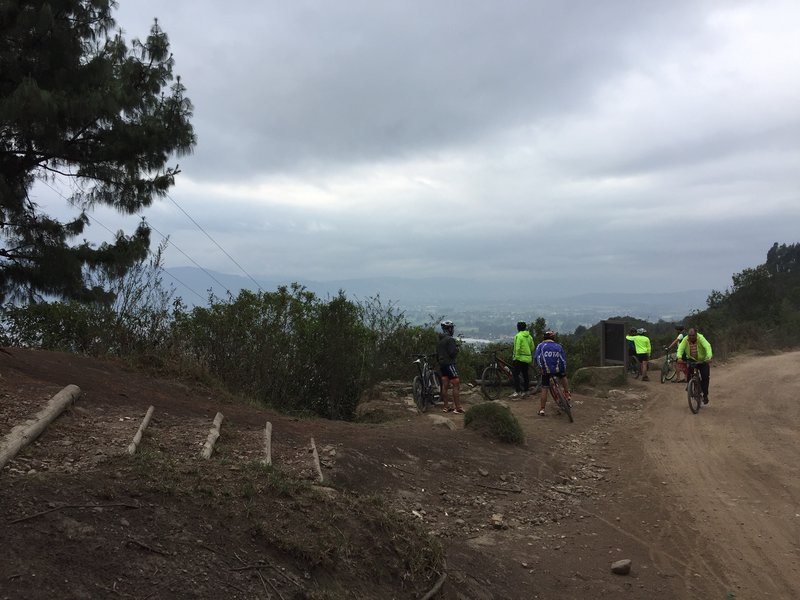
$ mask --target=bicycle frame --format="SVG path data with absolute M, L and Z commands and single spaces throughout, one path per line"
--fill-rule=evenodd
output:
M 548 387 L 549 393 L 559 410 L 567 414 L 570 423 L 574 422 L 571 405 L 566 397 L 562 382 L 559 377 L 551 376 L 550 378 Z
M 664 347 L 666 353 L 661 369 L 661 383 L 673 380 L 677 372 L 676 357 L 670 353 L 668 348 Z
M 491 365 L 499 369 L 506 377 L 509 381 L 513 381 L 513 371 L 510 365 L 503 359 L 497 355 L 497 351 L 492 351 L 493 359 Z
M 687 386 L 687 396 L 690 409 L 692 413 L 697 414 L 702 406 L 702 375 L 698 366 L 700 363 L 695 361 L 687 360 L 688 371 Z
M 435 358 L 436 354 L 414 354 L 414 362 L 418 369 L 418 375 L 414 377 L 412 384 L 412 391 L 414 399 L 420 411 L 425 412 L 428 407 L 435 404 L 435 399 L 440 396 L 440 384 L 436 374 L 430 363 Z

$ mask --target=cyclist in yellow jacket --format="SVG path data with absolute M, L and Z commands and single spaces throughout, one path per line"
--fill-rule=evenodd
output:
M 512 359 L 513 380 L 516 391 L 510 397 L 528 396 L 530 379 L 529 370 L 532 360 L 534 346 L 532 337 L 525 322 L 521 321 L 517 323 L 517 333 L 514 339 L 514 345 Z
M 636 330 L 635 335 L 631 334 L 625 337 L 627 340 L 633 344 L 636 357 L 639 358 L 642 378 L 642 381 L 649 381 L 647 374 L 648 363 L 651 351 L 651 344 L 650 339 L 645 335 L 646 331 L 643 327 Z
M 711 345 L 703 335 L 697 332 L 695 328 L 690 328 L 687 334 L 682 340 L 678 346 L 677 353 L 677 360 L 682 363 L 685 359 L 688 363 L 688 368 L 687 379 L 691 379 L 694 368 L 699 370 L 701 378 L 701 385 L 703 396 L 703 403 L 708 404 L 709 400 L 708 396 L 709 392 L 710 362 L 713 356 Z

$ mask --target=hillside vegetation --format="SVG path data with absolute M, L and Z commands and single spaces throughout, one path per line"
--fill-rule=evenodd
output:
M 377 297 L 355 302 L 342 293 L 324 300 L 297 284 L 270 292 L 241 291 L 236 297 L 210 297 L 207 306 L 187 309 L 163 287 L 160 251 L 148 262 L 141 262 L 118 279 L 110 276 L 95 283 L 109 291 L 104 300 L 37 302 L 2 309 L 2 345 L 74 352 L 94 356 L 115 356 L 157 371 L 219 384 L 231 392 L 286 412 L 314 414 L 333 419 L 354 420 L 359 399 L 377 382 L 390 379 L 410 379 L 413 375 L 412 354 L 435 351 L 438 317 L 423 326 L 411 325 L 401 310 Z M 800 338 L 800 244 L 773 244 L 765 263 L 733 275 L 730 289 L 712 292 L 705 310 L 686 316 L 683 323 L 701 329 L 712 342 L 718 356 L 741 350 L 796 346 Z M 569 358 L 569 371 L 600 363 L 599 324 L 560 336 Z M 480 375 L 488 356 L 462 343 L 458 366 L 464 380 L 471 381 Z M 628 316 L 616 316 L 634 326 L 647 328 L 655 350 L 674 339 L 674 323 L 650 323 Z M 542 317 L 529 325 L 535 339 L 540 340 L 547 325 Z M 489 347 L 510 361 L 510 348 L 496 345 Z

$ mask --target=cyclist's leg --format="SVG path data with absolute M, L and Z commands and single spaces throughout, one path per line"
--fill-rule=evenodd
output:
M 640 371 L 642 380 L 650 380 L 647 374 L 648 366 L 649 355 L 644 354 L 639 356 L 640 364 Z
M 676 361 L 675 368 L 677 373 L 676 380 L 678 383 L 687 381 L 687 376 L 686 363 L 682 361 Z
M 514 387 L 515 393 L 518 394 L 522 391 L 521 388 L 520 382 L 522 370 L 522 363 L 515 359 L 512 363 L 512 379 Z
M 565 372 L 561 378 L 562 389 L 564 390 L 564 395 L 568 403 L 571 399 L 571 395 L 568 378 Z
M 522 388 L 523 394 L 527 395 L 529 391 L 530 387 L 530 363 L 521 363 L 522 383 Z
M 452 386 L 454 407 L 456 412 L 463 412 L 460 401 L 460 379 L 455 365 L 451 364 L 446 367 L 449 380 Z
M 541 416 L 545 416 L 545 408 L 547 400 L 547 397 L 550 391 L 549 388 L 551 380 L 550 374 L 546 372 L 542 372 L 542 382 L 540 398 L 540 409 L 538 414 Z
M 704 403 L 708 404 L 710 369 L 710 365 L 706 362 L 697 365 L 701 376 L 701 386 L 703 395 L 703 399 Z
M 448 375 L 447 376 L 443 367 L 441 375 L 441 391 L 440 395 L 443 405 L 443 412 L 448 412 L 449 410 L 448 398 L 447 393 L 450 382 L 450 379 Z
M 457 376 L 456 378 L 450 380 L 453 387 L 453 400 L 455 407 L 455 412 L 464 412 L 460 402 L 460 380 Z

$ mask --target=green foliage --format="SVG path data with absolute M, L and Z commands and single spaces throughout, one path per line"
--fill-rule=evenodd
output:
M 5 345 L 43 348 L 94 355 L 110 354 L 117 356 L 143 355 L 163 352 L 170 340 L 171 315 L 169 309 L 172 291 L 163 289 L 161 277 L 162 269 L 162 253 L 166 243 L 166 239 L 148 262 L 140 261 L 118 276 L 110 276 L 106 273 L 95 274 L 92 285 L 105 292 L 98 301 L 82 302 L 72 300 L 65 302 L 40 302 L 22 306 L 7 305 L 2 312 L 4 326 L 0 338 Z
M 471 407 L 466 411 L 464 419 L 465 426 L 474 429 L 505 443 L 524 444 L 524 433 L 518 421 L 511 411 L 503 405 L 492 402 L 485 402 Z
M 43 0 L 0 2 L 0 190 L 0 298 L 40 300 L 45 296 L 98 302 L 107 299 L 110 290 L 90 285 L 85 277 L 99 270 L 118 277 L 147 256 L 150 230 L 143 222 L 130 237 L 118 232 L 113 242 L 96 247 L 86 242 L 71 245 L 89 222 L 85 211 L 101 203 L 131 215 L 163 196 L 174 183 L 177 167 L 166 167 L 169 156 L 189 153 L 196 142 L 190 121 L 192 106 L 179 79 L 173 77 L 173 60 L 167 36 L 155 22 L 146 40 L 134 40 L 130 48 L 114 28 L 112 0 L 63 0 L 56 4 Z M 43 213 L 28 195 L 37 181 L 53 184 L 68 195 L 67 201 L 82 212 L 69 222 L 62 222 Z
M 748 349 L 769 349 L 794 346 L 800 342 L 800 243 L 788 245 L 775 243 L 767 253 L 766 263 L 752 268 L 747 268 L 732 276 L 732 286 L 724 292 L 713 290 L 707 301 L 707 310 L 688 316 L 686 323 L 696 327 L 712 341 L 715 355 L 723 357 L 728 353 Z
M 360 304 L 351 302 L 341 293 L 325 303 L 301 286 L 295 284 L 272 292 L 256 293 L 245 291 L 225 302 L 218 301 L 176 315 L 174 334 L 183 356 L 190 356 L 231 390 L 248 395 L 284 411 L 314 413 L 328 418 L 353 419 L 357 403 L 363 392 L 388 375 L 409 367 L 411 354 L 434 333 L 410 326 L 392 306 L 383 306 L 377 297 Z

